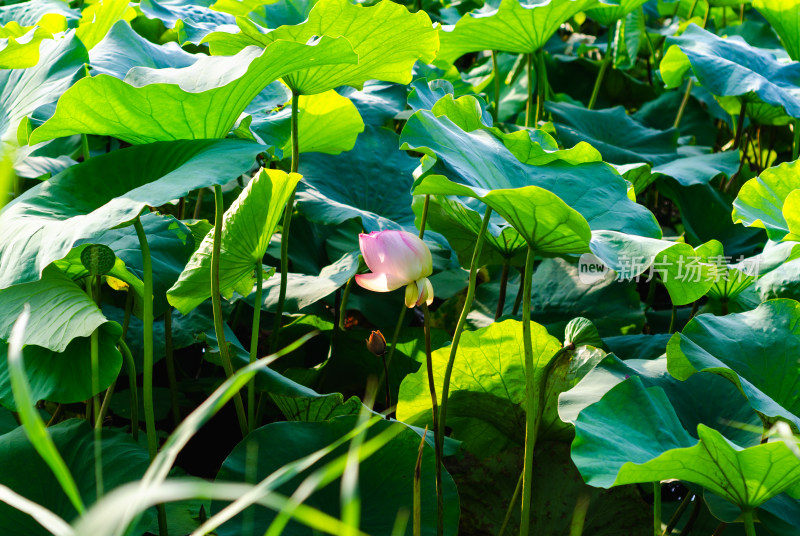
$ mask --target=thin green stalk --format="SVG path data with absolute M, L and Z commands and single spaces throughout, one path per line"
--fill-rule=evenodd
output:
M 93 440 L 95 477 L 96 483 L 96 495 L 98 499 L 102 497 L 104 493 L 102 453 L 102 445 L 101 428 L 102 420 L 100 412 L 100 401 L 99 396 L 100 390 L 99 367 L 99 330 L 95 328 L 90 337 L 90 354 L 92 378 L 92 413 L 96 421 L 94 425 L 94 435 Z M 100 276 L 90 275 L 87 281 L 87 290 L 91 298 L 99 307 L 100 297 Z
M 288 280 L 288 257 L 289 235 L 296 191 L 296 187 L 290 195 L 286 204 L 281 234 L 281 257 L 280 262 L 281 266 L 279 296 L 276 306 L 274 324 L 271 343 L 271 352 L 273 353 L 277 350 Z M 298 119 L 299 93 L 293 90 L 291 105 L 291 129 L 292 151 L 290 172 L 297 173 L 299 166 L 299 142 Z
M 470 267 L 469 281 L 465 301 L 453 336 L 443 380 L 441 403 L 439 410 L 438 426 L 434 430 L 437 437 L 437 449 L 443 449 L 450 382 L 460 338 L 466 325 L 467 317 L 470 311 L 474 298 L 480 259 L 480 255 L 484 238 L 492 212 L 491 208 L 487 206 L 478 235 L 472 257 Z M 439 450 L 436 455 L 440 461 L 443 457 L 443 451 Z
M 544 104 L 547 98 L 547 93 L 548 85 L 546 67 L 543 48 L 536 51 L 537 59 L 536 63 L 537 71 L 537 96 L 536 111 L 534 121 L 534 126 L 538 124 L 539 119 L 544 115 Z
M 193 219 L 199 219 L 201 211 L 203 198 L 204 196 L 205 188 L 200 188 L 197 193 L 197 197 L 193 211 Z
M 795 120 L 793 127 L 793 131 L 794 136 L 793 140 L 792 159 L 793 161 L 797 160 L 800 153 L 800 121 Z
M 670 334 L 674 333 L 675 327 L 676 327 L 677 315 L 677 307 L 674 305 L 672 306 L 670 322 L 668 330 L 669 335 Z
M 346 329 L 345 326 L 348 299 L 351 291 L 354 279 L 352 276 L 347 282 L 341 297 L 341 300 L 339 310 L 338 326 L 340 330 L 344 331 Z
M 215 202 L 215 220 L 211 266 L 211 294 L 215 331 L 220 352 L 220 358 L 226 374 L 226 378 L 230 378 L 234 373 L 228 347 L 225 339 L 220 290 L 219 269 L 223 212 L 224 214 L 223 198 L 221 186 L 214 184 Z M 243 438 L 248 434 L 247 420 L 241 395 L 238 391 L 234 397 L 234 401 L 237 417 Z
M 502 524 L 498 533 L 498 536 L 503 536 L 504 533 L 511 518 L 511 515 L 513 511 L 521 490 L 523 477 L 524 472 L 519 474 L 520 475 L 516 486 L 509 504 Z
M 118 342 L 119 348 L 121 352 L 126 366 L 129 379 L 130 401 L 131 416 L 132 438 L 138 442 L 139 423 L 139 415 L 138 410 L 139 406 L 138 398 L 137 377 L 134 359 L 129 348 L 122 338 Z
M 674 121 L 673 126 L 674 128 L 678 128 L 682 119 L 685 109 L 688 103 L 693 85 L 693 80 L 689 78 L 686 89 Z
M 593 109 L 606 73 L 613 59 L 613 45 L 616 25 L 620 21 L 614 22 L 614 27 L 609 26 L 608 31 L 608 43 L 606 53 L 602 61 L 600 69 L 596 78 L 592 93 L 587 107 L 589 110 Z
M 526 104 L 525 126 L 529 127 L 533 125 L 534 106 L 533 97 L 533 54 L 529 52 L 526 56 L 527 85 L 528 92 Z
M 260 259 L 255 263 L 256 277 L 256 290 L 251 335 L 249 358 L 250 364 L 257 360 L 259 334 L 260 326 L 260 318 L 262 299 L 263 287 L 263 266 Z M 248 401 L 247 405 L 248 427 L 249 431 L 253 431 L 256 427 L 255 413 L 256 415 L 255 377 L 248 382 Z
M 99 414 L 95 420 L 95 429 L 102 429 L 102 424 L 107 414 L 108 409 L 110 405 L 110 400 L 114 393 L 116 385 L 116 378 L 107 389 L 104 396 L 102 404 L 100 408 Z
M 529 244 L 527 253 L 523 278 L 522 313 L 522 320 L 526 382 L 526 424 L 525 447 L 523 474 L 521 522 L 520 531 L 521 536 L 528 536 L 530 527 L 531 509 L 533 456 L 537 433 L 538 396 L 534 374 L 533 354 L 530 310 L 532 270 L 534 262 L 534 254 L 533 247 Z
M 497 51 L 491 51 L 493 69 L 494 89 L 494 106 L 492 112 L 492 116 L 495 124 L 498 120 L 499 115 L 500 97 L 501 85 L 499 68 L 497 55 L 498 55 Z
M 502 316 L 504 310 L 510 269 L 510 258 L 504 258 L 501 275 L 498 301 L 494 319 L 497 320 Z
M 569 536 L 582 536 L 586 516 L 591 500 L 593 491 L 592 488 L 585 486 L 579 492 L 573 512 L 573 516 L 571 520 L 570 527 Z
M 81 134 L 81 145 L 82 151 L 83 161 L 86 161 L 90 159 L 90 151 L 88 143 L 88 138 L 86 134 Z
M 733 146 L 734 149 L 739 149 L 740 145 L 744 128 L 744 119 L 746 115 L 746 101 L 743 100 L 741 104 L 740 112 L 738 117 L 736 131 Z
M 653 524 L 654 536 L 661 536 L 662 529 L 661 512 L 662 508 L 661 493 L 661 483 L 658 481 L 654 483 L 654 495 L 653 502 L 654 500 L 653 509 L 654 513 Z
M 165 337 L 165 356 L 168 381 L 170 389 L 171 409 L 174 426 L 177 427 L 181 420 L 178 402 L 178 389 L 174 363 L 174 349 L 172 333 L 172 308 L 168 307 L 164 317 Z
M 415 465 L 413 487 L 413 536 L 421 536 L 421 470 L 423 451 L 425 444 L 425 438 L 429 428 L 426 426 L 421 439 L 419 447 L 417 460 Z
M 143 275 L 143 302 L 142 309 L 143 331 L 143 389 L 145 420 L 145 424 L 148 446 L 148 451 L 151 461 L 155 458 L 158 449 L 155 425 L 155 418 L 153 402 L 153 365 L 154 361 L 153 346 L 153 278 L 152 261 L 147 237 L 139 216 L 133 221 L 142 253 Z M 164 505 L 157 505 L 159 533 L 162 536 L 168 536 L 168 528 Z
M 672 531 L 677 525 L 686 509 L 695 496 L 693 493 L 687 493 L 670 519 L 667 525 L 661 534 L 661 536 L 667 536 L 671 535 Z
M 694 12 L 697 4 L 698 2 L 698 0 L 693 0 L 687 16 L 687 20 L 692 18 Z
M 524 286 L 521 282 L 518 288 L 512 310 L 512 316 L 516 316 L 519 314 L 519 310 L 522 302 L 522 298 L 524 289 Z
M 430 315 L 427 304 L 423 303 L 421 306 L 424 317 L 424 329 L 428 383 L 432 401 L 432 414 L 433 420 L 436 466 L 435 476 L 436 480 L 437 510 L 437 536 L 443 536 L 444 518 L 443 492 L 442 485 L 442 463 L 441 454 L 443 451 L 441 433 L 435 433 L 441 429 L 439 423 L 437 398 L 433 375 L 432 353 L 430 337 Z

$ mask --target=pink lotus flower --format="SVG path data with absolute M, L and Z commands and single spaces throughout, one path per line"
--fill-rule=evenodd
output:
M 423 303 L 430 305 L 433 300 L 433 288 L 427 277 L 432 274 L 432 257 L 430 251 L 423 241 L 414 234 L 404 231 L 388 230 L 359 235 L 360 250 L 368 267 L 373 273 L 355 275 L 356 283 L 363 288 L 378 292 L 390 292 L 405 285 L 405 305 L 410 308 Z

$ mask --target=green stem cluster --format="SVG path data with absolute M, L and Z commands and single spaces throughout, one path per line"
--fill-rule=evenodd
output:
M 534 250 L 529 244 L 527 253 L 523 278 L 522 309 L 522 321 L 525 369 L 526 373 L 526 427 L 523 474 L 520 536 L 525 536 L 529 534 L 531 514 L 532 479 L 533 456 L 537 432 L 538 397 L 535 384 L 530 309 L 532 269 L 534 262 Z
M 257 359 L 261 308 L 263 287 L 263 266 L 260 258 L 255 264 L 256 280 L 256 287 L 249 356 L 249 362 L 254 363 Z M 253 431 L 257 425 L 255 417 L 256 412 L 255 409 L 256 404 L 255 389 L 255 377 L 248 382 L 248 388 L 247 395 L 248 399 L 247 408 L 247 418 L 249 431 Z

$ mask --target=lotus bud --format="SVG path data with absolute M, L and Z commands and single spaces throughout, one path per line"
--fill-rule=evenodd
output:
M 386 350 L 386 341 L 380 330 L 376 330 L 372 331 L 368 339 L 366 339 L 366 345 L 368 350 L 372 353 L 377 356 L 383 356 Z
M 387 230 L 359 235 L 359 245 L 366 264 L 372 273 L 355 275 L 356 283 L 363 288 L 378 292 L 390 292 L 406 285 L 405 302 L 407 307 L 412 308 L 423 303 L 430 305 L 434 297 L 433 288 L 428 278 L 432 273 L 432 256 L 427 246 L 417 235 L 404 231 Z

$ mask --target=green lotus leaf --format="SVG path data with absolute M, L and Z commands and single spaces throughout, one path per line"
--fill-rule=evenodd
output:
M 630 377 L 638 377 L 645 387 L 657 387 L 663 389 L 683 428 L 693 437 L 697 437 L 696 432 L 699 423 L 715 429 L 740 446 L 745 447 L 760 444 L 762 421 L 745 398 L 732 383 L 717 375 L 707 372 L 698 373 L 685 381 L 678 380 L 667 373 L 667 359 L 663 356 L 653 359 L 630 359 L 622 360 L 612 353 L 578 382 L 576 386 L 560 395 L 558 401 L 558 414 L 563 421 L 574 423 L 584 409 L 599 401 L 610 390 Z
M 526 382 L 523 347 L 522 324 L 515 320 L 506 320 L 475 331 L 465 331 L 460 340 L 451 379 L 448 407 L 447 425 L 453 429 L 453 437 L 463 442 L 463 447 L 480 458 L 497 453 L 514 444 L 520 445 L 524 442 L 525 416 L 525 388 Z M 420 426 L 431 423 L 431 399 L 428 387 L 426 364 L 417 371 L 407 376 L 401 383 L 397 408 L 397 419 Z M 558 340 L 548 334 L 544 327 L 532 322 L 533 359 L 535 368 L 541 370 L 548 366 L 561 346 Z M 446 346 L 432 352 L 433 374 L 437 396 L 441 399 L 443 378 L 451 347 Z M 546 375 L 539 388 L 544 390 Z
M 339 154 L 353 149 L 359 134 L 364 131 L 364 123 L 355 105 L 347 98 L 331 90 L 323 93 L 311 95 L 301 95 L 298 100 L 298 132 L 300 153 L 312 152 L 330 154 Z M 281 111 L 270 114 L 263 110 L 253 115 L 253 119 L 247 127 L 258 137 L 258 141 L 279 148 L 285 157 L 291 155 L 292 148 L 291 133 L 291 106 L 285 106 Z
M 447 115 L 438 116 L 432 111 L 420 110 L 410 117 L 401 135 L 401 148 L 414 150 L 423 153 L 422 165 L 414 189 L 415 194 L 459 195 L 480 198 L 502 189 L 512 189 L 533 185 L 550 191 L 583 216 L 593 230 L 609 229 L 647 236 L 660 237 L 660 231 L 651 213 L 628 198 L 626 183 L 618 173 L 605 163 L 596 162 L 574 165 L 558 161 L 540 166 L 524 165 L 491 130 L 483 128 L 467 131 Z M 449 183 L 446 188 L 432 187 L 432 180 L 443 184 Z M 478 109 L 472 108 L 474 118 L 480 113 Z
M 737 170 L 739 165 L 739 152 L 732 150 L 705 154 L 676 159 L 654 167 L 651 173 L 672 177 L 682 186 L 689 186 L 707 184 L 715 178 L 721 175 L 728 177 L 732 176 Z
M 532 53 L 541 49 L 559 28 L 575 14 L 595 4 L 597 0 L 502 0 L 497 8 L 488 4 L 482 8 L 463 16 L 450 31 L 444 28 L 440 33 L 441 47 L 436 59 L 451 63 L 466 53 L 487 50 L 494 50 L 519 53 Z
M 353 218 L 360 218 L 361 224 L 366 232 L 405 227 L 413 227 L 414 215 L 410 208 L 412 197 L 409 190 L 413 182 L 412 173 L 418 161 L 398 149 L 398 136 L 388 129 L 369 126 L 358 138 L 353 150 L 336 157 L 322 155 L 300 160 L 299 173 L 305 178 L 298 186 L 297 209 L 312 221 L 335 226 Z
M 0 451 L 5 459 L 14 460 L 14 463 L 4 463 L 0 469 L 0 481 L 28 499 L 45 508 L 69 522 L 77 518 L 77 513 L 69 502 L 48 466 L 44 462 L 34 448 L 21 426 L 13 431 L 0 437 Z M 87 505 L 96 501 L 93 430 L 85 420 L 71 419 L 47 428 L 48 432 L 74 478 L 81 496 Z M 119 486 L 140 479 L 148 467 L 149 461 L 146 449 L 136 444 L 129 436 L 113 430 L 102 429 L 102 464 L 104 488 L 108 492 Z M 0 531 L 7 536 L 47 536 L 51 534 L 28 515 L 4 503 L 0 503 Z
M 600 6 L 591 8 L 586 10 L 587 16 L 603 25 L 608 26 L 624 17 L 638 8 L 648 0 L 605 0 Z
M 149 41 L 135 32 L 126 20 L 117 21 L 101 42 L 94 46 L 89 53 L 92 70 L 96 73 L 108 74 L 122 80 L 131 68 L 138 67 L 147 67 L 155 69 L 188 67 L 197 61 L 201 56 L 186 52 L 173 42 L 157 45 Z
M 101 1 L 88 5 L 83 9 L 76 35 L 89 51 L 100 42 L 117 22 L 122 19 L 131 20 L 136 16 L 135 10 L 131 8 L 126 0 L 101 0 Z
M 752 407 L 766 418 L 767 423 L 780 417 L 800 427 L 800 392 L 797 388 L 799 366 L 796 358 L 800 349 L 800 303 L 786 299 L 775 299 L 763 303 L 754 310 L 720 317 L 707 314 L 697 316 L 690 321 L 681 333 L 674 334 L 667 347 L 668 367 L 671 374 L 679 379 L 685 379 L 700 371 L 707 370 L 721 375 L 733 382 L 748 399 Z
M 231 54 L 248 45 L 268 46 L 279 40 L 303 43 L 316 36 L 345 37 L 359 57 L 355 65 L 311 66 L 283 77 L 284 82 L 294 91 L 307 95 L 319 93 L 344 85 L 360 87 L 368 80 L 373 79 L 408 84 L 411 80 L 411 69 L 415 62 L 431 63 L 439 44 L 438 34 L 432 25 L 429 17 L 423 10 L 412 14 L 402 5 L 386 0 L 369 7 L 353 4 L 346 0 L 320 0 L 312 9 L 306 22 L 293 26 L 283 26 L 274 30 L 267 30 L 244 18 L 238 18 L 237 23 L 242 31 L 240 34 L 213 33 L 207 37 L 212 54 Z
M 300 24 L 309 18 L 310 12 L 316 4 L 318 0 L 287 0 L 265 4 L 264 5 L 262 0 L 257 0 L 255 5 L 251 9 L 244 13 L 231 13 L 235 15 L 246 16 L 264 28 L 274 29 L 286 25 L 295 25 Z M 220 9 L 219 3 L 230 0 L 217 0 L 217 3 L 213 6 L 216 11 Z
M 248 48 L 232 57 L 202 57 L 190 66 L 177 69 L 153 69 L 135 66 L 126 74 L 125 81 L 103 74 L 81 80 L 68 90 L 60 99 L 54 116 L 30 135 L 31 144 L 77 133 L 113 136 L 134 145 L 167 140 L 223 138 L 250 101 L 270 83 L 294 71 L 313 65 L 333 65 L 337 69 L 359 61 L 346 40 L 323 37 L 313 46 L 285 41 L 277 42 L 262 50 L 256 47 Z
M 751 510 L 785 491 L 794 497 L 800 496 L 800 463 L 785 443 L 779 441 L 757 445 L 744 449 L 731 442 L 717 431 L 702 424 L 697 425 L 698 442 L 685 431 L 662 389 L 658 387 L 645 388 L 639 377 L 633 377 L 612 388 L 600 401 L 584 409 L 575 421 L 576 435 L 572 449 L 573 460 L 588 484 L 599 487 L 677 479 L 697 484 L 745 510 Z
M 590 110 L 565 102 L 547 102 L 545 107 L 552 115 L 559 138 L 564 144 L 573 145 L 583 141 L 600 151 L 605 161 L 617 164 L 626 164 L 642 162 L 658 165 L 680 158 L 677 152 L 678 129 L 657 130 L 645 127 L 630 117 L 622 106 L 601 110 Z
M 712 240 L 695 248 L 697 253 L 711 263 L 716 265 L 719 278 L 709 290 L 709 296 L 718 299 L 729 300 L 735 298 L 754 282 L 760 271 L 758 263 L 744 261 L 734 265 L 732 256 L 725 256 L 722 243 L 716 240 Z
M 793 61 L 800 61 L 800 0 L 754 0 L 753 5 L 769 23 L 779 36 L 785 49 Z
M 223 25 L 231 25 L 235 22 L 235 18 L 226 13 L 210 8 L 214 0 L 141 0 L 139 6 L 143 14 L 150 18 L 159 20 L 168 28 L 173 29 L 180 44 L 188 43 L 199 44 L 203 38 Z
M 800 240 L 800 179 L 800 161 L 787 162 L 765 170 L 757 177 L 750 180 L 743 185 L 733 205 L 733 218 L 735 223 L 742 223 L 747 226 L 765 229 L 771 240 Z
M 77 80 L 85 74 L 84 65 L 88 60 L 86 49 L 71 31 L 63 39 L 42 41 L 39 48 L 39 61 L 35 66 L 24 69 L 0 69 L 0 140 L 5 141 L 16 138 L 17 128 L 22 119 L 44 105 L 51 104 Z
M 5 25 L 12 21 L 22 26 L 32 26 L 42 21 L 43 18 L 51 17 L 59 15 L 67 19 L 69 23 L 77 22 L 80 17 L 80 11 L 76 9 L 72 9 L 65 3 L 60 0 L 42 0 L 35 2 L 25 2 L 0 6 L 0 24 Z
M 413 475 L 420 444 L 420 435 L 399 423 L 380 420 L 366 431 L 365 443 L 381 433 L 396 431 L 397 435 L 374 453 L 359 463 L 358 486 L 361 503 L 359 529 L 369 534 L 391 534 L 399 510 L 412 511 Z M 248 443 L 260 453 L 260 460 L 253 478 L 260 482 L 285 464 L 330 445 L 354 428 L 358 417 L 352 416 L 320 422 L 281 422 L 269 424 L 256 430 L 237 446 L 223 464 L 217 476 L 220 481 L 247 481 L 249 477 L 245 473 Z M 436 501 L 428 499 L 436 496 L 433 449 L 427 448 L 422 453 L 421 488 L 422 501 L 421 520 L 421 535 L 436 535 Z M 454 536 L 457 532 L 460 507 L 456 486 L 448 471 L 442 470 L 444 505 L 444 535 Z M 255 527 L 267 527 L 277 514 L 262 507 L 242 513 L 214 531 L 221 536 L 241 535 L 249 513 Z M 336 479 L 310 496 L 304 503 L 335 517 L 340 518 L 340 479 Z M 346 455 L 349 441 L 325 456 L 310 469 L 312 473 L 339 456 Z M 307 475 L 301 474 L 277 488 L 285 496 L 291 495 Z M 308 528 L 295 522 L 289 522 L 282 534 L 295 535 L 308 533 Z M 211 512 L 216 513 L 225 505 L 212 502 Z M 401 534 L 411 534 L 412 530 L 410 526 Z
M 37 64 L 40 58 L 39 49 L 42 41 L 46 39 L 53 39 L 53 33 L 47 29 L 37 26 L 18 35 L 17 32 L 9 31 L 7 26 L 0 29 L 0 63 L 0 69 L 23 69 L 31 67 Z
M 24 363 L 34 400 L 45 400 L 61 403 L 71 403 L 82 402 L 104 390 L 118 377 L 122 364 L 122 357 L 116 346 L 122 331 L 120 325 L 115 322 L 107 322 L 99 326 L 99 391 L 95 392 L 92 387 L 92 374 L 89 337 L 76 337 L 71 340 L 63 351 L 59 353 L 40 346 L 28 345 L 23 348 Z M 6 341 L 0 340 L 0 405 L 16 410 L 7 364 L 8 346 Z
M 593 254 L 612 270 L 616 271 L 619 278 L 625 280 L 637 279 L 646 272 L 648 281 L 659 274 L 667 290 L 674 305 L 685 305 L 693 302 L 705 295 L 714 283 L 717 276 L 717 267 L 688 244 L 648 238 L 610 231 L 594 231 L 590 246 Z
M 800 301 L 800 259 L 793 259 L 765 274 L 759 278 L 754 285 L 762 300 L 767 300 L 777 298 L 789 298 Z
M 717 97 L 735 96 L 746 102 L 763 102 L 775 106 L 781 106 L 790 117 L 800 117 L 800 63 L 795 62 L 788 64 L 779 63 L 772 55 L 749 45 L 738 35 L 723 39 L 691 23 L 681 36 L 668 38 L 666 43 L 669 47 L 661 63 L 662 77 L 668 88 L 679 87 L 686 73 L 690 68 L 702 86 Z
M 159 206 L 187 194 L 191 191 L 229 180 L 252 169 L 256 155 L 265 148 L 252 142 L 234 140 L 190 140 L 156 143 L 117 150 L 72 167 L 47 181 L 30 189 L 0 210 L 0 226 L 4 231 L 0 238 L 0 288 L 36 280 L 48 264 L 67 255 L 74 246 L 91 242 L 93 237 L 106 230 L 132 222 L 146 206 Z
M 107 321 L 91 297 L 68 277 L 55 267 L 47 267 L 40 280 L 13 286 L 0 291 L 0 302 L 4 303 L 0 311 L 0 338 L 8 340 L 14 323 L 21 313 L 25 304 L 29 304 L 32 312 L 22 344 L 40 346 L 56 352 L 63 352 L 71 341 L 77 337 L 87 337 Z
M 271 239 L 283 214 L 284 206 L 302 177 L 295 173 L 287 174 L 281 170 L 263 170 L 251 181 L 224 214 L 222 221 L 219 271 L 220 277 L 220 293 L 227 298 L 232 297 L 234 290 L 245 297 L 252 292 L 255 281 L 255 264 L 261 263 Z M 177 282 L 167 291 L 167 300 L 181 313 L 186 314 L 211 296 L 211 260 L 214 237 L 214 229 L 208 233 L 199 247 L 193 254 Z

